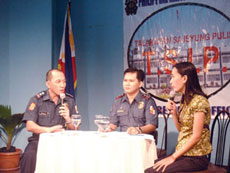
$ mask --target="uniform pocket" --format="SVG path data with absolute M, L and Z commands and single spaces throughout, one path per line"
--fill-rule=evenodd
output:
M 47 125 L 51 122 L 49 120 L 50 118 L 50 113 L 45 111 L 39 111 L 38 116 L 39 114 L 38 124 L 41 125 Z
M 122 125 L 127 125 L 129 122 L 128 114 L 125 110 L 124 112 L 117 112 L 117 116 L 119 121 L 119 123 L 122 127 Z
M 140 125 L 141 124 L 145 124 L 145 120 L 146 121 L 144 109 L 140 109 L 136 110 L 133 114 L 133 117 L 136 123 Z

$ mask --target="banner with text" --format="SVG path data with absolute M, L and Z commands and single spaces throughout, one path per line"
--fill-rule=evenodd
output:
M 160 0 L 123 0 L 124 13 L 123 17 L 124 25 L 124 64 L 125 68 L 130 67 L 136 67 L 143 70 L 146 74 L 146 79 L 144 83 L 144 90 L 153 95 L 160 109 L 165 113 L 165 101 L 169 98 L 169 94 L 171 89 L 169 84 L 172 65 L 178 62 L 185 61 L 191 61 L 196 67 L 200 83 L 204 91 L 209 95 L 209 99 L 212 111 L 212 115 L 216 115 L 219 111 L 224 109 L 230 112 L 230 103 L 228 100 L 230 97 L 230 23 L 230 0 L 203 0 Z

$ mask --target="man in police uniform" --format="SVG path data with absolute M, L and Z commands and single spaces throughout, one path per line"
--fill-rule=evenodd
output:
M 74 125 L 73 125 L 71 120 L 70 115 L 76 113 L 75 106 L 75 102 L 72 96 L 66 93 L 65 98 L 60 99 L 60 94 L 65 92 L 66 82 L 65 76 L 63 72 L 57 69 L 52 69 L 47 72 L 46 77 L 46 85 L 48 88 L 48 90 L 40 92 L 35 96 L 31 98 L 25 111 L 23 121 L 27 122 L 26 123 L 26 127 L 28 131 L 34 133 L 28 140 L 28 144 L 22 156 L 20 161 L 21 173 L 33 173 L 35 170 L 37 149 L 39 136 L 40 133 L 55 132 L 61 131 L 66 127 L 69 129 L 74 129 Z
M 120 131 L 126 131 L 130 134 L 150 133 L 152 134 L 158 126 L 158 116 L 157 107 L 155 102 L 149 95 L 141 93 L 140 88 L 142 87 L 145 76 L 144 71 L 133 68 L 128 68 L 124 73 L 123 84 L 124 94 L 116 98 L 114 103 L 110 112 L 110 125 L 107 131 L 111 131 L 115 130 L 120 125 Z

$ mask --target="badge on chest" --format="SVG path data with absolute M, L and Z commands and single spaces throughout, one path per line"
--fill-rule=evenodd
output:
M 141 101 L 138 103 L 138 109 L 143 109 L 144 107 L 144 103 L 145 102 Z

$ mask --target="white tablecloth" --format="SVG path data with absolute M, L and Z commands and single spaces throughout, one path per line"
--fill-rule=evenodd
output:
M 40 135 L 37 156 L 36 173 L 107 173 L 143 173 L 146 168 L 152 167 L 157 156 L 155 143 L 153 137 L 149 135 L 129 135 L 123 132 L 117 132 L 103 133 L 92 131 L 63 131 L 65 132 L 51 133 L 45 133 Z

